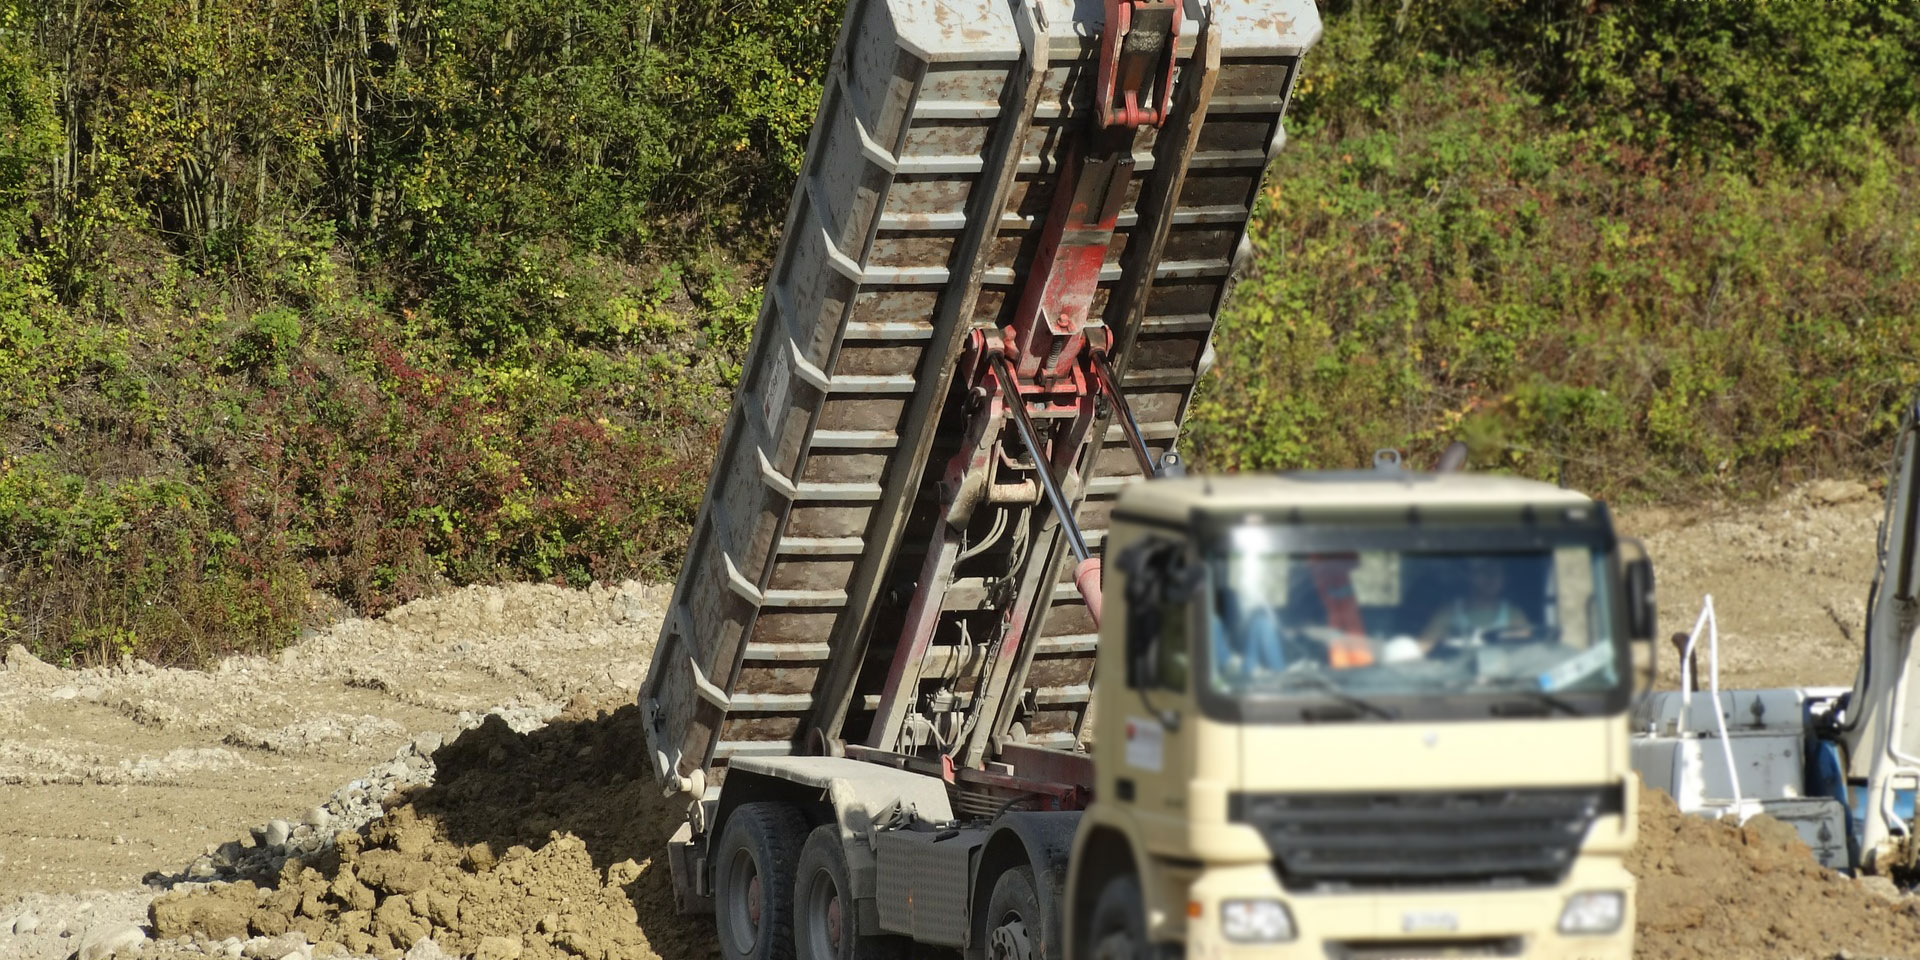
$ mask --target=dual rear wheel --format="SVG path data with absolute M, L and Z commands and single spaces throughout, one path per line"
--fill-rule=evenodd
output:
M 738 806 L 726 824 L 716 849 L 714 886 L 716 923 L 723 960 L 898 960 L 906 954 L 905 939 L 862 929 L 852 896 L 848 867 L 836 825 L 828 823 L 810 829 L 798 810 L 781 802 L 753 802 Z M 1060 960 L 1060 945 L 1050 942 L 1032 868 L 1022 865 L 997 877 L 988 902 L 986 960 Z M 1085 947 L 1087 960 L 1146 960 L 1149 956 L 1141 891 L 1135 877 L 1124 875 L 1110 879 L 1096 902 Z
M 776 801 L 743 804 L 734 811 L 721 835 L 715 862 L 716 923 L 723 960 L 895 960 L 904 954 L 903 941 L 862 929 L 852 896 L 849 874 L 837 827 L 830 823 L 810 829 L 796 808 Z

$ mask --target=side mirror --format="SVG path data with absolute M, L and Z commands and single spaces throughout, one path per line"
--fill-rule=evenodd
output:
M 1178 542 L 1159 537 L 1149 537 L 1129 547 L 1119 555 L 1119 566 L 1126 578 L 1125 644 L 1127 655 L 1127 683 L 1130 688 L 1147 688 L 1157 686 L 1161 680 L 1161 644 L 1169 603 L 1181 601 L 1190 595 L 1198 582 L 1199 569 L 1188 562 L 1185 548 Z
M 1651 560 L 1643 555 L 1627 562 L 1624 571 L 1624 580 L 1626 593 L 1629 637 L 1635 641 L 1652 641 L 1657 628 L 1655 579 Z
M 1132 611 L 1137 608 L 1130 602 L 1126 637 L 1127 657 L 1127 683 L 1130 688 L 1147 688 L 1157 686 L 1159 681 L 1158 669 L 1159 659 L 1158 627 L 1160 618 L 1157 612 L 1136 616 Z

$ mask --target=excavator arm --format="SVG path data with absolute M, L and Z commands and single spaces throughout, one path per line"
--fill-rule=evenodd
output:
M 1920 497 L 1920 399 L 1905 411 L 1896 443 L 1878 539 L 1878 564 L 1870 592 L 1864 651 L 1855 683 L 1837 722 L 1836 739 L 1843 747 L 1848 782 L 1856 784 L 1852 798 L 1863 867 L 1882 873 L 1911 868 L 1920 857 L 1914 841 L 1914 792 L 1920 785 L 1920 707 L 1911 698 L 1920 669 L 1920 658 L 1915 658 L 1914 634 L 1920 623 Z

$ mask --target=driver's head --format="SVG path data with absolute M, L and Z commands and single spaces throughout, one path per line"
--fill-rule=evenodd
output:
M 1505 581 L 1503 565 L 1497 560 L 1483 557 L 1469 559 L 1467 566 L 1468 578 L 1471 598 L 1479 601 L 1492 602 L 1501 599 Z

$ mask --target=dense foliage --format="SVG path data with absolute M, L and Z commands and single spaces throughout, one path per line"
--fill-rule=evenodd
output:
M 1277 165 L 1253 232 L 1263 254 L 1219 328 L 1220 370 L 1203 401 L 1192 430 L 1202 460 L 1217 469 L 1363 463 L 1373 447 L 1406 446 L 1427 457 L 1452 438 L 1469 439 L 1479 466 L 1510 468 L 1618 496 L 1756 495 L 1819 472 L 1860 472 L 1880 465 L 1899 404 L 1920 384 L 1920 167 L 1914 134 L 1920 91 L 1920 10 L 1909 4 L 1651 3 L 1582 5 L 1490 2 L 1407 6 L 1334 15 L 1296 101 L 1290 146 Z
M 0 0 L 0 640 L 22 639 L 52 656 L 198 656 L 215 649 L 278 642 L 326 596 L 374 612 L 447 583 L 510 577 L 571 581 L 673 569 L 759 298 L 734 264 L 761 256 L 803 150 L 838 12 L 810 2 L 753 0 L 728 6 L 570 0 L 380 4 L 364 1 Z
M 675 569 L 758 301 L 757 281 L 799 162 L 840 12 L 820 0 L 742 0 L 732 4 L 562 0 L 308 0 L 0 0 L 0 636 L 57 657 L 176 657 L 278 643 L 326 597 L 373 612 L 446 583 L 517 577 L 572 581 Z M 1878 462 L 1896 403 L 1920 377 L 1916 117 L 1920 16 L 1912 4 L 1378 0 L 1326 7 L 1328 30 L 1298 94 L 1292 138 L 1254 227 L 1263 256 L 1220 327 L 1217 373 L 1195 413 L 1195 453 L 1216 468 L 1356 463 L 1378 445 L 1429 452 L 1452 435 L 1472 438 L 1480 461 L 1634 497 L 1762 491 L 1781 480 Z

